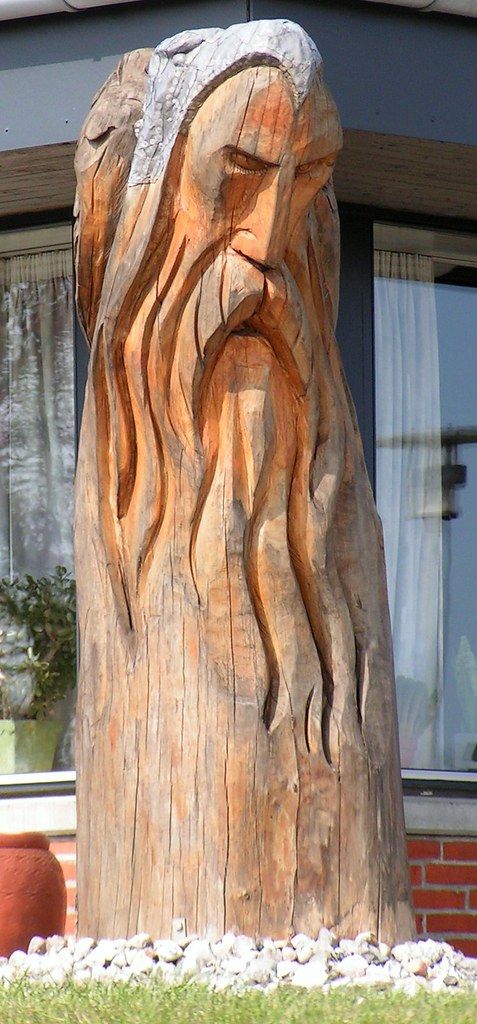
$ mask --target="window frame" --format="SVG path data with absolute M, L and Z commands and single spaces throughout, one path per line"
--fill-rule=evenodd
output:
M 39 797 L 44 802 L 39 829 L 44 821 L 42 830 L 53 833 L 49 824 L 53 824 L 54 834 L 70 833 L 73 814 L 70 803 L 62 803 L 67 810 L 64 830 L 61 826 L 64 816 L 63 811 L 59 811 L 55 819 L 48 815 L 47 798 L 75 798 L 76 770 L 46 772 L 0 775 L 0 831 L 12 831 L 16 829 L 16 820 L 23 821 L 23 814 L 10 813 L 18 798 L 21 802 L 20 806 L 24 810 L 30 798 L 35 804 Z M 0 257 L 34 251 L 42 248 L 42 244 L 28 244 L 28 239 L 42 229 L 54 236 L 53 249 L 65 249 L 67 236 L 73 254 L 73 207 L 68 207 L 28 214 L 0 217 Z M 78 409 L 82 407 L 86 378 L 78 354 L 78 342 L 82 332 L 74 311 L 73 324 L 73 356 L 75 433 L 75 454 L 77 458 L 80 418 Z M 11 241 L 16 237 L 25 241 L 24 247 L 12 248 Z M 75 290 L 74 259 L 73 261 L 73 295 Z M 1 238 L 10 239 L 10 243 L 1 243 Z
M 337 331 L 346 372 L 354 399 L 363 442 L 364 453 L 372 486 L 375 491 L 375 448 L 376 438 L 374 405 L 375 391 L 374 362 L 373 229 L 376 222 L 406 225 L 412 228 L 426 228 L 457 233 L 477 233 L 477 222 L 472 220 L 421 215 L 414 212 L 340 202 L 342 263 L 340 308 Z M 468 773 L 440 771 L 401 769 L 405 796 L 423 798 L 443 796 L 467 799 L 477 793 L 477 781 Z M 50 796 L 74 797 L 76 773 L 72 771 L 19 776 L 0 776 L 0 800 L 18 797 L 45 801 Z M 72 235 L 73 225 L 72 207 L 0 218 L 0 232 L 58 224 L 69 224 Z M 87 343 L 76 317 L 74 331 L 76 438 L 78 442 L 89 355 Z M 459 832 L 450 822 L 446 829 Z
M 345 217 L 365 220 L 370 232 L 370 246 L 362 257 L 367 266 L 372 309 L 371 323 L 368 328 L 367 351 L 371 353 L 370 364 L 363 367 L 363 376 L 368 380 L 368 389 L 372 380 L 373 433 L 373 453 L 366 449 L 370 439 L 362 433 L 365 456 L 368 467 L 373 466 L 369 474 L 373 492 L 376 496 L 375 454 L 376 450 L 375 394 L 376 385 L 375 372 L 374 291 L 374 227 L 378 224 L 387 224 L 406 228 L 442 232 L 454 235 L 472 235 L 477 238 L 477 221 L 452 217 L 447 218 L 417 214 L 411 211 L 398 211 L 377 207 L 360 207 L 350 204 L 344 207 Z M 417 769 L 401 768 L 404 795 L 410 797 L 428 798 L 446 796 L 452 803 L 452 799 L 477 797 L 477 773 L 432 769 Z M 440 834 L 470 834 L 457 823 L 451 810 L 450 815 L 444 812 Z M 477 807 L 476 803 L 476 827 L 477 831 Z M 357 410 L 359 422 L 359 407 Z

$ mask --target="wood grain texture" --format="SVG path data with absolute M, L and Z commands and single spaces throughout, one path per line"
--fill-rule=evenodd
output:
M 344 133 L 344 147 L 336 168 L 335 185 L 339 201 L 407 212 L 427 215 L 461 218 L 468 221 L 477 220 L 477 192 L 475 185 L 477 174 L 477 147 L 347 129 Z
M 74 156 L 76 142 L 68 142 L 45 146 L 0 152 L 0 217 L 7 217 L 32 213 L 45 212 L 73 206 L 75 191 Z
M 93 935 L 170 934 L 172 918 L 185 917 L 189 932 L 218 934 L 231 929 L 255 936 L 284 937 L 295 930 L 314 935 L 323 924 L 347 936 L 368 928 L 390 943 L 414 934 L 405 851 L 389 624 L 381 531 L 366 472 L 356 421 L 334 336 L 338 285 L 339 236 L 331 173 L 342 140 L 339 122 L 312 43 L 297 26 L 273 25 L 243 66 L 249 26 L 237 26 L 240 63 L 224 74 L 224 52 L 217 53 L 218 81 L 207 80 L 207 92 L 193 62 L 205 40 L 180 37 L 163 45 L 145 101 L 144 52 L 126 57 L 94 103 L 79 144 L 76 245 L 79 310 L 92 350 L 78 465 L 75 532 L 81 651 L 78 718 L 78 897 L 80 933 Z M 164 111 L 165 60 L 183 68 L 173 87 L 187 89 L 192 116 L 179 128 L 167 162 L 154 152 Z M 280 46 L 290 53 L 290 31 L 313 73 L 279 64 Z M 126 168 L 137 134 L 141 158 L 128 184 Z M 218 33 L 213 47 L 232 45 Z M 142 102 L 147 116 L 133 128 Z M 270 31 L 269 58 L 262 41 Z

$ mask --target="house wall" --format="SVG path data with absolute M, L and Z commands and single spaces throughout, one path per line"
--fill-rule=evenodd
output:
M 413 899 L 416 913 L 416 929 L 418 937 L 445 940 L 462 952 L 469 956 L 477 957 L 477 840 L 469 838 L 417 836 L 408 838 L 408 848 Z M 59 860 L 64 873 L 67 891 L 67 909 L 66 934 L 74 936 L 76 929 L 76 865 L 74 836 L 52 838 L 51 848 Z
M 246 20 L 249 7 L 253 18 L 289 18 L 303 25 L 315 41 L 325 61 L 326 78 L 334 96 L 345 128 L 461 144 L 477 145 L 477 129 L 471 97 L 475 90 L 475 55 L 477 20 L 420 14 L 414 11 L 339 0 L 208 0 L 124 5 L 114 9 L 102 8 L 72 15 L 61 15 L 0 23 L 0 151 L 75 140 L 92 98 L 124 52 L 139 47 L 152 47 L 165 37 L 188 28 L 231 24 Z
M 477 957 L 477 841 L 471 837 L 461 838 L 442 836 L 413 836 L 408 843 L 410 871 L 418 935 L 444 939 L 469 956 Z

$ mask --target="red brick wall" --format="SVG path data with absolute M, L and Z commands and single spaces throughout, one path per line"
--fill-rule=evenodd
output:
M 436 837 L 417 837 L 408 839 L 408 848 L 418 934 L 438 939 L 444 939 L 467 955 L 477 957 L 477 841 L 472 839 Z
M 466 954 L 477 957 L 477 840 L 439 837 L 413 837 L 408 840 L 409 861 L 418 935 L 440 939 L 444 939 Z M 76 879 L 75 840 L 71 837 L 51 839 L 51 848 L 63 868 L 67 890 L 67 907 L 66 934 L 74 934 L 76 926 Z
M 59 861 L 64 873 L 67 893 L 67 906 L 66 927 L 65 931 L 67 935 L 74 935 L 76 931 L 76 843 L 74 837 L 57 837 L 50 840 L 50 848 Z

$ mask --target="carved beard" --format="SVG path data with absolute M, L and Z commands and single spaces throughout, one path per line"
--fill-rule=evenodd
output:
M 114 531 L 104 538 L 110 552 L 111 577 L 119 611 L 125 594 L 135 643 L 143 628 L 135 613 L 135 595 L 141 593 L 150 615 L 158 616 L 166 591 L 177 588 L 189 607 L 196 607 L 197 628 L 205 642 L 205 658 L 220 683 L 233 691 L 234 700 L 259 704 L 267 727 L 272 731 L 287 714 L 300 724 L 303 753 L 322 750 L 329 763 L 339 765 L 339 737 L 343 722 L 360 745 L 360 718 L 369 680 L 367 615 L 376 612 L 371 605 L 363 612 L 358 596 L 363 588 L 362 544 L 375 548 L 371 492 L 369 509 L 356 501 L 356 489 L 366 478 L 360 443 L 334 337 L 323 265 L 323 242 L 313 213 L 302 245 L 291 246 L 279 271 L 264 273 L 231 249 L 195 258 L 182 246 L 174 262 L 175 272 L 162 292 L 155 283 L 134 316 L 122 350 L 115 332 L 116 355 L 112 359 L 117 405 L 111 408 L 108 430 L 98 429 L 98 467 L 107 463 L 100 450 L 111 443 L 117 454 L 117 474 L 109 486 Z M 166 643 L 182 644 L 179 620 L 176 637 Z M 373 657 L 380 663 L 380 643 L 373 645 Z M 264 652 L 252 665 L 251 650 Z M 97 418 L 102 414 L 102 400 L 97 398 Z
M 344 460 L 335 447 L 324 456 L 331 433 L 344 431 L 345 410 L 341 406 L 323 332 L 327 315 L 319 278 L 314 277 L 321 299 L 321 327 L 312 288 L 311 249 L 294 258 L 294 269 L 307 296 L 306 302 L 287 265 L 265 274 L 230 248 L 220 253 L 192 286 L 182 312 L 168 335 L 167 314 L 186 287 L 177 280 L 156 322 L 157 336 L 151 340 L 149 368 L 156 438 L 160 438 L 164 501 L 142 565 L 152 564 L 150 584 L 156 594 L 158 573 L 168 573 L 171 561 L 177 578 L 192 579 L 206 636 L 207 658 L 225 684 L 233 688 L 234 700 L 259 702 L 267 728 L 273 730 L 287 713 L 303 724 L 303 750 L 323 749 L 329 760 L 337 758 L 330 723 L 336 673 L 353 680 L 352 693 L 356 694 L 355 639 L 347 604 L 327 543 L 337 494 L 343 480 Z M 258 629 L 265 658 L 261 664 L 251 664 L 252 636 Z M 179 466 L 182 482 L 180 497 L 173 492 Z M 342 665 L 334 664 L 334 646 L 341 651 Z
M 302 672 L 300 721 L 304 722 L 307 703 L 316 684 L 321 682 L 320 664 L 293 564 L 293 528 L 288 515 L 292 480 L 298 457 L 298 438 L 310 376 L 309 339 L 299 319 L 300 305 L 293 310 L 291 277 L 288 296 L 283 276 L 277 273 L 267 277 L 234 251 L 228 250 L 215 260 L 192 295 L 177 335 L 178 342 L 171 377 L 169 414 L 177 436 L 185 420 L 184 394 L 190 394 L 191 425 L 195 424 L 204 456 L 202 474 L 190 530 L 190 567 L 207 627 L 207 653 L 220 677 L 231 679 L 235 701 L 259 701 L 267 727 L 274 728 L 290 709 L 290 693 L 297 690 L 297 661 Z M 258 628 L 263 646 L 265 665 L 251 665 L 252 652 L 261 642 L 252 642 L 251 632 Z M 196 362 L 184 352 L 190 345 L 193 332 Z M 291 640 L 291 607 L 297 636 Z M 195 366 L 186 382 L 183 370 Z

